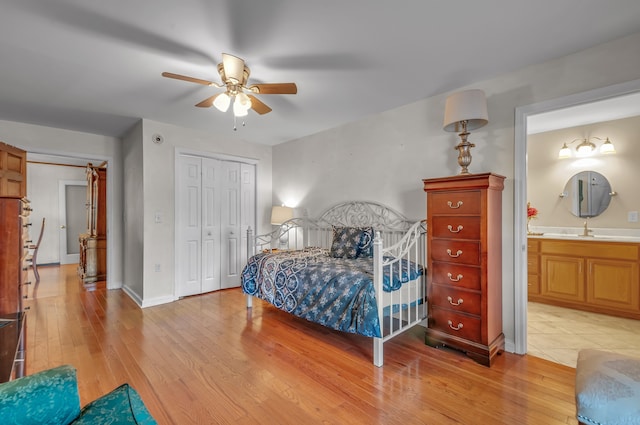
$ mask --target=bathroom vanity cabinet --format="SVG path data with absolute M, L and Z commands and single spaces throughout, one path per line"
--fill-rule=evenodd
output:
M 640 242 L 606 241 L 588 238 L 561 239 L 535 238 L 529 237 L 528 242 L 528 299 L 532 301 L 623 317 L 640 319 L 640 281 L 639 266 Z

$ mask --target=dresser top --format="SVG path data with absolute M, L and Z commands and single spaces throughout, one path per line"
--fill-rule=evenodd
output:
M 424 190 L 445 190 L 461 188 L 470 189 L 489 189 L 502 190 L 504 187 L 504 183 L 505 177 L 494 173 L 481 173 L 479 174 L 463 174 L 452 176 L 423 179 L 424 186 Z

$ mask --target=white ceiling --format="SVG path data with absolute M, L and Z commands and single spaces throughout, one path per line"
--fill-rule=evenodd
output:
M 430 0 L 180 0 L 0 0 L 0 119 L 25 122 L 119 137 L 141 117 L 259 143 L 273 145 L 314 133 L 533 64 L 560 57 L 640 30 L 640 2 L 636 0 L 464 0 L 452 1 Z M 222 113 L 213 108 L 197 108 L 193 105 L 216 93 L 219 89 L 161 77 L 163 70 L 218 82 L 216 67 L 224 51 L 244 58 L 251 69 L 250 83 L 295 82 L 298 86 L 298 95 L 263 95 L 259 98 L 274 109 L 271 113 L 260 116 L 251 111 L 245 125 L 234 132 L 232 112 Z

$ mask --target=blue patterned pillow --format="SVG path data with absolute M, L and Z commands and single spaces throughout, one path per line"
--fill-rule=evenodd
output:
M 373 257 L 373 229 L 370 227 L 339 227 L 333 226 L 333 238 L 329 256 L 336 258 L 343 258 L 354 259 L 360 257 Z
M 130 424 L 157 425 L 157 423 L 149 413 L 139 395 L 134 389 L 127 384 L 123 384 L 107 394 L 86 405 L 82 410 L 79 418 L 73 422 L 74 425 L 81 424 L 99 425 L 102 424 Z
M 361 238 L 359 244 L 359 248 L 358 257 L 373 257 L 373 251 L 374 231 L 372 227 L 368 227 L 364 228 L 361 228 L 362 232 L 361 233 Z

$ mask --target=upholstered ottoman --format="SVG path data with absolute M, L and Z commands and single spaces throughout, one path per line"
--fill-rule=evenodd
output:
M 640 425 L 640 359 L 619 354 L 593 349 L 584 349 L 579 352 L 576 369 L 576 398 L 577 418 L 582 424 L 593 425 Z

